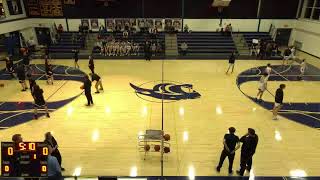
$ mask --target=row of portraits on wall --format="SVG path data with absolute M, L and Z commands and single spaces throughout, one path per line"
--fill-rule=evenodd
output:
M 163 30 L 166 26 L 170 26 L 177 30 L 182 30 L 182 19 L 119 19 L 117 18 L 113 19 L 105 19 L 105 24 L 99 24 L 98 19 L 82 19 L 80 23 L 84 26 L 89 26 L 90 24 L 91 29 L 98 29 L 102 26 L 106 25 L 105 29 L 112 30 L 118 26 L 119 27 L 123 28 L 127 26 L 129 27 L 140 28 L 146 28 L 144 27 L 151 28 L 156 28 L 159 30 Z

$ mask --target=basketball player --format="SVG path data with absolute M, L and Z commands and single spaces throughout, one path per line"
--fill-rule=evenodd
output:
M 45 71 L 46 69 L 47 84 L 49 84 L 53 85 L 53 79 L 54 81 L 53 76 L 53 74 L 52 65 L 48 63 L 47 65 L 46 63 Z
M 34 111 L 34 118 L 37 119 L 38 119 L 38 108 L 43 108 L 44 106 L 46 113 L 46 115 L 49 119 L 50 117 L 47 105 L 44 99 L 43 92 L 43 90 L 37 85 L 36 84 L 33 88 L 33 93 L 32 93 L 34 100 L 34 104 L 35 102 L 34 106 L 35 110 Z
M 14 74 L 13 63 L 11 58 L 10 57 L 6 57 L 5 62 L 6 60 L 6 71 L 13 77 L 11 78 L 15 78 Z
M 300 76 L 297 77 L 299 78 L 297 79 L 302 80 L 302 78 L 305 72 L 306 66 L 306 64 L 305 59 L 303 59 L 300 65 Z
M 229 66 L 227 71 L 226 74 L 228 74 L 230 67 L 231 69 L 231 73 L 233 73 L 235 60 L 236 60 L 235 53 L 236 52 L 232 52 L 231 56 L 229 58 Z
M 89 58 L 89 62 L 88 66 L 92 73 L 94 73 L 94 60 L 92 55 L 90 55 Z
M 21 84 L 22 88 L 21 92 L 22 91 L 26 91 L 28 89 L 25 81 L 26 79 L 25 69 L 23 64 L 19 64 L 17 68 L 16 69 L 17 76 L 20 84 Z
M 95 81 L 96 81 L 95 88 L 96 88 L 96 92 L 95 92 L 96 94 L 100 93 L 99 90 L 100 90 L 104 91 L 103 90 L 102 80 L 100 76 L 94 73 L 90 73 L 89 76 L 90 74 L 92 82 Z
M 267 64 L 267 66 L 265 70 L 265 73 L 267 73 L 269 77 L 271 75 L 272 71 L 271 64 L 269 64 L 271 63 Z
M 258 137 L 254 129 L 250 128 L 248 128 L 248 132 L 247 134 L 240 138 L 240 142 L 242 142 L 241 152 L 240 161 L 240 170 L 236 172 L 241 176 L 243 176 L 246 169 L 249 173 L 250 172 L 252 165 L 252 158 L 255 153 L 258 142 Z
M 85 75 L 84 78 L 84 82 L 83 86 L 85 91 L 85 95 L 87 99 L 87 103 L 88 102 L 86 106 L 88 106 L 93 105 L 93 101 L 91 93 L 91 89 L 92 83 L 87 75 Z
M 281 84 L 279 88 L 277 89 L 275 97 L 275 102 L 273 110 L 273 120 L 278 120 L 277 116 L 280 109 L 282 108 L 283 104 L 283 99 L 284 95 L 283 91 L 285 88 L 286 87 L 285 84 Z
M 284 52 L 283 65 L 288 64 L 288 60 L 292 57 L 290 56 L 291 54 L 292 53 L 290 48 L 288 46 L 287 50 L 286 48 Z
M 267 88 L 267 83 L 269 76 L 266 72 L 263 76 L 262 75 L 259 81 L 259 85 L 258 92 L 256 99 L 256 100 L 260 102 L 261 100 L 262 102 L 262 97 L 264 93 L 264 92 Z
M 76 69 L 79 69 L 80 68 L 78 63 L 79 57 L 78 58 L 79 52 L 79 50 L 77 49 L 75 49 L 73 50 L 74 54 L 74 64 Z
M 220 157 L 220 160 L 218 165 L 216 168 L 217 172 L 220 172 L 220 170 L 226 157 L 228 157 L 229 161 L 229 174 L 232 174 L 233 172 L 232 170 L 233 162 L 235 155 L 235 151 L 237 151 L 238 150 L 240 146 L 239 137 L 234 134 L 236 130 L 234 127 L 230 127 L 229 130 L 229 134 L 225 134 L 223 141 L 223 143 L 224 147 Z

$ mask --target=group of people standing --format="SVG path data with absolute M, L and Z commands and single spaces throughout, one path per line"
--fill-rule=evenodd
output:
M 240 143 L 242 143 L 241 149 L 240 162 L 240 168 L 237 172 L 238 175 L 243 176 L 246 170 L 247 170 L 249 173 L 252 167 L 252 158 L 255 153 L 259 138 L 254 129 L 250 128 L 248 128 L 248 132 L 243 136 L 239 139 L 239 137 L 235 135 L 236 130 L 233 126 L 229 128 L 229 133 L 224 135 L 223 144 L 223 149 L 221 153 L 219 162 L 216 168 L 217 172 L 220 172 L 221 169 L 224 161 L 227 156 L 229 161 L 229 166 L 228 170 L 229 174 L 233 174 L 233 163 L 235 156 L 236 151 L 240 148 Z

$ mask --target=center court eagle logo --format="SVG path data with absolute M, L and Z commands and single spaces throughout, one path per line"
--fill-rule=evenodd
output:
M 191 84 L 184 84 L 171 81 L 161 82 L 163 81 L 151 81 L 153 82 L 148 82 L 140 85 L 138 86 L 131 83 L 130 82 L 130 86 L 134 89 L 137 96 L 142 99 L 153 102 L 161 102 L 162 98 L 167 102 L 172 102 L 181 100 L 192 99 L 196 99 L 201 97 L 201 96 L 197 91 L 193 90 L 193 85 Z

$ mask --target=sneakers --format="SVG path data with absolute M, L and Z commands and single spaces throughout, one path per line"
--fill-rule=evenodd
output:
M 50 116 L 48 112 L 46 115 L 47 118 L 50 118 Z
M 233 170 L 229 170 L 228 172 L 229 174 L 233 174 Z
M 101 92 L 97 91 L 96 90 L 95 94 L 99 94 Z
M 272 120 L 278 120 L 278 118 L 277 117 L 273 117 Z
M 37 120 L 38 120 L 38 116 L 36 115 L 34 115 L 34 119 Z
M 218 167 L 216 167 L 216 171 L 220 173 L 220 168 Z

